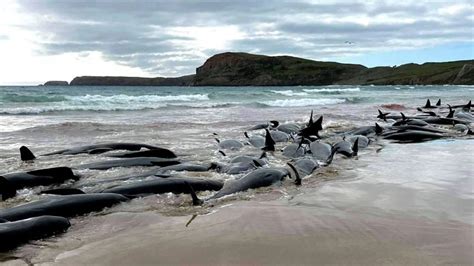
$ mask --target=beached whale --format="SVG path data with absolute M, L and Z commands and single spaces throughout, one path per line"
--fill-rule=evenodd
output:
M 304 156 L 306 152 L 305 148 L 300 145 L 295 143 L 291 143 L 282 149 L 282 155 L 288 158 L 296 158 Z
M 262 166 L 258 161 L 254 160 L 255 161 L 245 162 L 223 163 L 218 162 L 212 163 L 212 167 L 215 171 L 219 173 L 223 173 L 233 175 L 244 173 Z
M 118 186 L 107 189 L 102 192 L 107 193 L 116 193 L 126 195 L 135 195 L 133 196 L 143 195 L 167 193 L 181 194 L 182 193 L 190 193 L 189 189 L 189 185 L 191 185 L 195 191 L 219 191 L 223 186 L 223 182 L 215 180 L 211 180 L 191 178 L 158 178 L 158 179 L 142 181 Z
M 155 173 L 151 174 L 152 175 L 161 176 L 165 177 L 166 176 L 170 176 L 170 172 L 172 171 L 176 171 L 178 172 L 182 171 L 199 172 L 205 172 L 214 169 L 215 165 L 211 163 L 209 164 L 199 164 L 185 163 L 182 163 L 178 164 L 162 167 L 158 169 Z
M 112 160 L 105 161 L 93 163 L 85 164 L 77 166 L 74 168 L 81 169 L 104 170 L 117 167 L 124 167 L 147 166 L 166 166 L 175 165 L 180 163 L 180 161 L 173 159 L 160 158 L 150 157 L 139 157 L 135 158 L 131 158 Z
M 331 153 L 332 146 L 326 143 L 318 141 L 315 141 L 310 143 L 309 148 L 310 151 L 312 156 L 318 160 L 322 161 L 326 161 L 329 157 Z
M 74 174 L 71 168 L 67 167 L 53 167 L 55 168 L 50 168 L 34 170 L 26 172 L 20 172 L 3 174 L 1 175 L 17 189 L 39 186 L 44 186 L 54 184 L 59 184 L 64 182 L 68 180 L 79 180 L 79 176 Z
M 305 157 L 306 158 L 301 158 L 294 161 L 293 162 L 294 167 L 295 167 L 298 172 L 298 174 L 302 177 L 312 174 L 315 170 L 319 168 L 320 166 L 317 161 L 311 158 Z
M 290 171 L 285 168 L 260 168 L 251 172 L 245 176 L 235 181 L 231 182 L 225 184 L 224 187 L 211 197 L 208 199 L 216 199 L 221 197 L 239 192 L 245 191 L 249 189 L 253 189 L 262 187 L 266 187 L 282 181 L 283 181 L 286 176 L 290 176 Z M 296 180 L 300 180 L 300 178 L 297 171 L 294 170 L 296 176 Z M 295 167 L 291 166 L 293 169 Z
M 11 208 L 0 210 L 0 218 L 10 221 L 15 221 L 39 216 L 48 215 L 67 217 L 72 217 L 96 211 L 100 211 L 106 207 L 110 207 L 119 203 L 124 202 L 130 199 L 120 194 L 112 193 L 93 193 L 91 194 L 83 194 L 59 196 L 54 196 L 41 200 L 35 201 Z
M 353 143 L 349 141 L 345 140 L 338 142 L 335 144 L 333 146 L 334 151 L 336 151 L 336 153 L 342 154 L 347 157 L 350 158 L 358 155 L 358 151 L 359 147 L 358 142 L 359 142 L 359 138 L 356 138 L 354 142 Z
M 0 178 L 0 189 L 1 199 L 4 200 L 15 196 L 18 189 L 33 187 L 38 186 L 43 186 L 62 183 L 68 180 L 79 180 L 79 176 L 74 175 L 73 171 L 67 167 L 54 167 L 56 168 L 51 168 L 35 170 L 26 172 L 22 172 L 3 174 Z
M 375 126 L 365 126 L 353 129 L 344 133 L 344 134 L 355 135 L 362 135 L 366 136 L 373 135 L 377 135 L 381 134 L 384 130 L 379 124 L 375 123 Z
M 217 142 L 220 149 L 233 150 L 237 150 L 241 149 L 244 145 L 243 143 L 237 140 L 232 139 L 222 140 L 222 141 L 216 138 L 215 139 Z
M 7 251 L 15 248 L 32 240 L 38 240 L 64 232 L 70 227 L 69 221 L 63 217 L 45 215 L 11 222 L 7 221 L 0 224 L 0 251 Z
M 74 155 L 84 153 L 94 154 L 98 154 L 110 151 L 121 150 L 134 151 L 138 151 L 143 148 L 150 149 L 159 149 L 159 147 L 154 146 L 145 144 L 135 143 L 103 143 L 105 144 L 100 144 L 81 146 L 68 149 L 61 150 L 45 154 L 45 156 L 50 155 L 60 154 L 67 155 Z
M 244 132 L 244 135 L 247 139 L 249 143 L 253 146 L 257 148 L 261 148 L 265 146 L 265 137 L 260 135 L 255 135 L 249 136 L 247 132 Z
M 114 154 L 109 155 L 109 157 L 122 158 L 126 158 L 147 157 L 168 158 L 177 158 L 176 154 L 170 150 L 163 148 L 155 148 L 153 149 L 141 151 L 131 152 L 126 153 Z
M 270 132 L 272 139 L 276 142 L 288 142 L 290 138 L 290 135 L 284 132 L 276 130 L 271 130 Z
M 404 142 L 418 142 L 430 140 L 437 139 L 445 137 L 443 134 L 437 133 L 418 130 L 400 130 L 386 135 L 385 134 L 384 138 L 392 140 L 396 140 Z

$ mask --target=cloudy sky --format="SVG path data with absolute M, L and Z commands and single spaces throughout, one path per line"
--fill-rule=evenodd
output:
M 74 76 L 87 75 L 171 76 L 191 74 L 211 55 L 226 51 L 238 51 L 271 55 L 292 55 L 317 60 L 334 61 L 363 64 L 367 66 L 386 65 L 397 65 L 410 62 L 442 61 L 474 58 L 474 8 L 472 0 L 358 1 L 208 1 L 98 0 L 94 1 L 78 0 L 2 0 L 0 6 L 0 84 L 37 84 L 49 80 L 71 80 Z

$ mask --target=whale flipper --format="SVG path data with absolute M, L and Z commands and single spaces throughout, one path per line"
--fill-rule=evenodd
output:
M 204 202 L 203 200 L 199 199 L 194 190 L 191 184 L 190 184 L 186 181 L 183 182 L 188 186 L 189 190 L 190 193 L 193 201 L 193 206 L 198 206 L 203 204 Z
M 36 159 L 36 156 L 31 152 L 29 148 L 25 146 L 21 146 L 20 149 L 20 156 L 22 161 L 30 161 Z
M 292 170 L 295 174 L 295 185 L 300 185 L 302 184 L 302 180 L 296 168 L 292 164 L 288 162 L 287 164 Z

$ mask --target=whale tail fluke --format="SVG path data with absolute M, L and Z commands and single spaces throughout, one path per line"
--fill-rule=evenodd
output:
M 332 163 L 332 162 L 336 153 L 338 150 L 338 148 L 336 147 L 332 147 L 331 149 L 331 153 L 327 159 L 326 158 L 325 165 L 328 166 Z
M 377 117 L 377 118 L 381 119 L 386 122 L 387 122 L 387 118 L 385 117 L 390 113 L 384 113 L 379 109 L 378 108 L 378 113 L 379 113 Z
M 16 190 L 14 186 L 5 178 L 2 176 L 0 176 L 0 190 L 1 198 L 2 200 L 6 200 L 15 196 L 16 194 Z
M 294 165 L 288 162 L 287 164 L 292 170 L 295 174 L 295 185 L 300 185 L 302 184 L 302 180 L 300 176 L 298 171 L 297 170 L 294 166 Z
M 436 106 L 441 106 L 441 99 L 439 99 L 436 104 Z
M 19 150 L 20 150 L 20 156 L 22 161 L 31 161 L 35 159 L 36 159 L 36 157 L 31 151 L 28 147 L 24 146 L 21 146 Z
M 183 182 L 188 186 L 189 190 L 189 192 L 191 195 L 193 203 L 193 206 L 198 206 L 203 204 L 204 202 L 203 200 L 199 199 L 194 190 L 191 184 L 190 184 L 186 181 Z

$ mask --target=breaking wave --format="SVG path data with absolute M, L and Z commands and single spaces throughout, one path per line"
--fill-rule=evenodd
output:
M 330 88 L 312 89 L 303 89 L 304 92 L 311 93 L 318 93 L 333 94 L 337 94 L 347 92 L 359 92 L 360 90 L 359 86 L 354 88 Z
M 288 96 L 305 96 L 309 94 L 306 92 L 295 92 L 292 90 L 271 90 L 272 93 Z
M 333 98 L 322 98 L 316 99 L 308 98 L 304 98 L 302 99 L 291 99 L 275 100 L 271 101 L 259 102 L 259 103 L 267 106 L 276 107 L 300 107 L 304 106 L 323 105 L 329 105 L 343 103 L 347 100 L 343 99 Z

